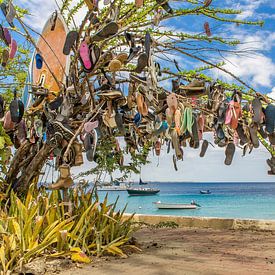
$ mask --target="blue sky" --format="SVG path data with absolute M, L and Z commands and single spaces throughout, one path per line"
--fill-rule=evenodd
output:
M 265 24 L 262 28 L 257 26 L 238 26 L 227 23 L 213 22 L 213 20 L 203 18 L 195 16 L 188 16 L 181 18 L 174 19 L 164 23 L 163 28 L 175 31 L 183 31 L 189 33 L 203 33 L 203 23 L 207 20 L 210 24 L 213 35 L 218 35 L 227 38 L 236 38 L 246 42 L 238 47 L 238 50 L 254 49 L 253 54 L 239 55 L 230 55 L 226 53 L 223 55 L 227 63 L 225 67 L 239 77 L 246 81 L 257 90 L 266 93 L 275 98 L 275 33 L 274 29 L 275 23 L 275 2 L 272 0 L 243 0 L 239 1 L 233 0 L 213 0 L 212 5 L 216 7 L 223 7 L 242 9 L 244 12 L 240 15 L 236 15 L 237 19 L 254 20 L 265 20 Z M 174 172 L 172 161 L 172 155 L 166 155 L 164 148 L 160 158 L 150 157 L 152 163 L 143 169 L 145 180 L 165 180 L 186 181 L 190 180 L 201 181 L 274 181 L 274 177 L 267 175 L 267 166 L 265 161 L 270 155 L 262 148 L 253 151 L 252 154 L 244 158 L 241 157 L 241 149 L 237 150 L 236 157 L 231 167 L 223 165 L 224 157 L 224 150 L 220 148 L 211 149 L 204 159 L 199 158 L 199 154 L 198 150 L 185 149 L 185 161 L 179 163 L 179 172 Z M 25 18 L 25 22 L 35 28 L 36 30 L 41 31 L 44 23 L 56 7 L 54 0 L 16 0 L 15 3 L 30 10 L 31 15 Z M 189 68 L 200 65 L 196 62 L 180 57 L 179 62 L 183 68 Z M 215 77 L 222 78 L 230 82 L 233 80 L 219 71 L 215 71 L 210 74 Z M 76 23 L 80 22 L 87 10 L 83 9 L 76 15 Z M 171 2 L 171 6 L 188 6 L 189 4 L 184 1 Z M 205 55 L 213 61 L 218 61 L 222 60 L 207 53 Z M 89 168 L 92 164 L 86 163 L 83 169 Z M 218 46 L 215 42 L 210 46 Z M 212 139 L 208 135 L 207 139 Z

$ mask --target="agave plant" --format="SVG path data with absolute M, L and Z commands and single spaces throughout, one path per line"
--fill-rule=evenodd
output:
M 44 192 L 38 193 L 32 184 L 25 199 L 21 200 L 12 191 L 5 205 L 1 200 L 0 218 L 0 260 L 2 273 L 5 274 L 17 267 L 21 267 L 26 263 L 38 256 L 45 254 L 55 257 L 68 256 L 74 261 L 86 262 L 90 262 L 89 255 L 95 255 L 100 256 L 106 252 L 116 255 L 125 256 L 121 247 L 127 242 L 134 229 L 132 222 L 132 216 L 126 219 L 122 217 L 126 207 L 122 211 L 115 212 L 117 201 L 113 204 L 108 204 L 107 195 L 101 204 L 97 195 L 94 191 L 87 193 L 76 189 L 69 192 L 70 203 L 64 202 L 61 191 L 54 191 L 50 193 Z

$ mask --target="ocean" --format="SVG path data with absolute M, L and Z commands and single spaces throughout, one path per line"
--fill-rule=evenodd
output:
M 127 191 L 108 191 L 108 203 L 113 203 L 119 195 L 117 209 L 122 209 L 127 204 L 126 213 L 132 213 L 156 215 L 168 215 L 206 217 L 234 218 L 253 219 L 266 219 L 275 220 L 275 183 L 224 183 L 202 183 L 186 182 L 182 183 L 168 182 L 153 182 L 143 187 L 152 187 L 159 188 L 160 192 L 156 195 L 152 196 L 141 196 L 133 197 L 128 195 Z M 171 210 L 157 209 L 153 202 L 160 201 L 164 203 L 189 203 L 194 200 L 202 207 L 194 210 Z M 200 190 L 210 190 L 212 194 L 206 195 L 200 194 Z M 103 191 L 98 191 L 101 201 L 107 192 Z

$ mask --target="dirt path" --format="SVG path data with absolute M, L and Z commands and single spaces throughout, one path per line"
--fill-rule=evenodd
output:
M 145 228 L 136 233 L 135 236 L 143 249 L 143 253 L 133 254 L 126 259 L 108 259 L 87 265 L 80 269 L 74 268 L 61 273 L 63 275 L 83 274 L 104 275 L 128 274 L 147 275 L 194 274 L 264 274 L 275 274 L 275 232 L 230 231 L 225 231 L 202 229 L 187 229 L 183 228 L 173 229 L 151 229 Z

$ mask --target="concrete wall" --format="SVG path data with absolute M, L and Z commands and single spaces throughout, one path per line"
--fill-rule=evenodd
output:
M 150 215 L 136 214 L 133 219 L 138 222 L 142 222 L 150 224 L 157 224 L 161 222 L 173 222 L 177 223 L 181 227 L 191 227 L 202 228 L 223 229 L 249 230 L 268 230 L 275 231 L 275 220 L 260 220 L 238 219 L 226 219 L 222 218 L 200 217 L 189 217 L 177 216 L 155 215 Z M 129 217 L 131 214 L 125 214 L 125 217 Z

